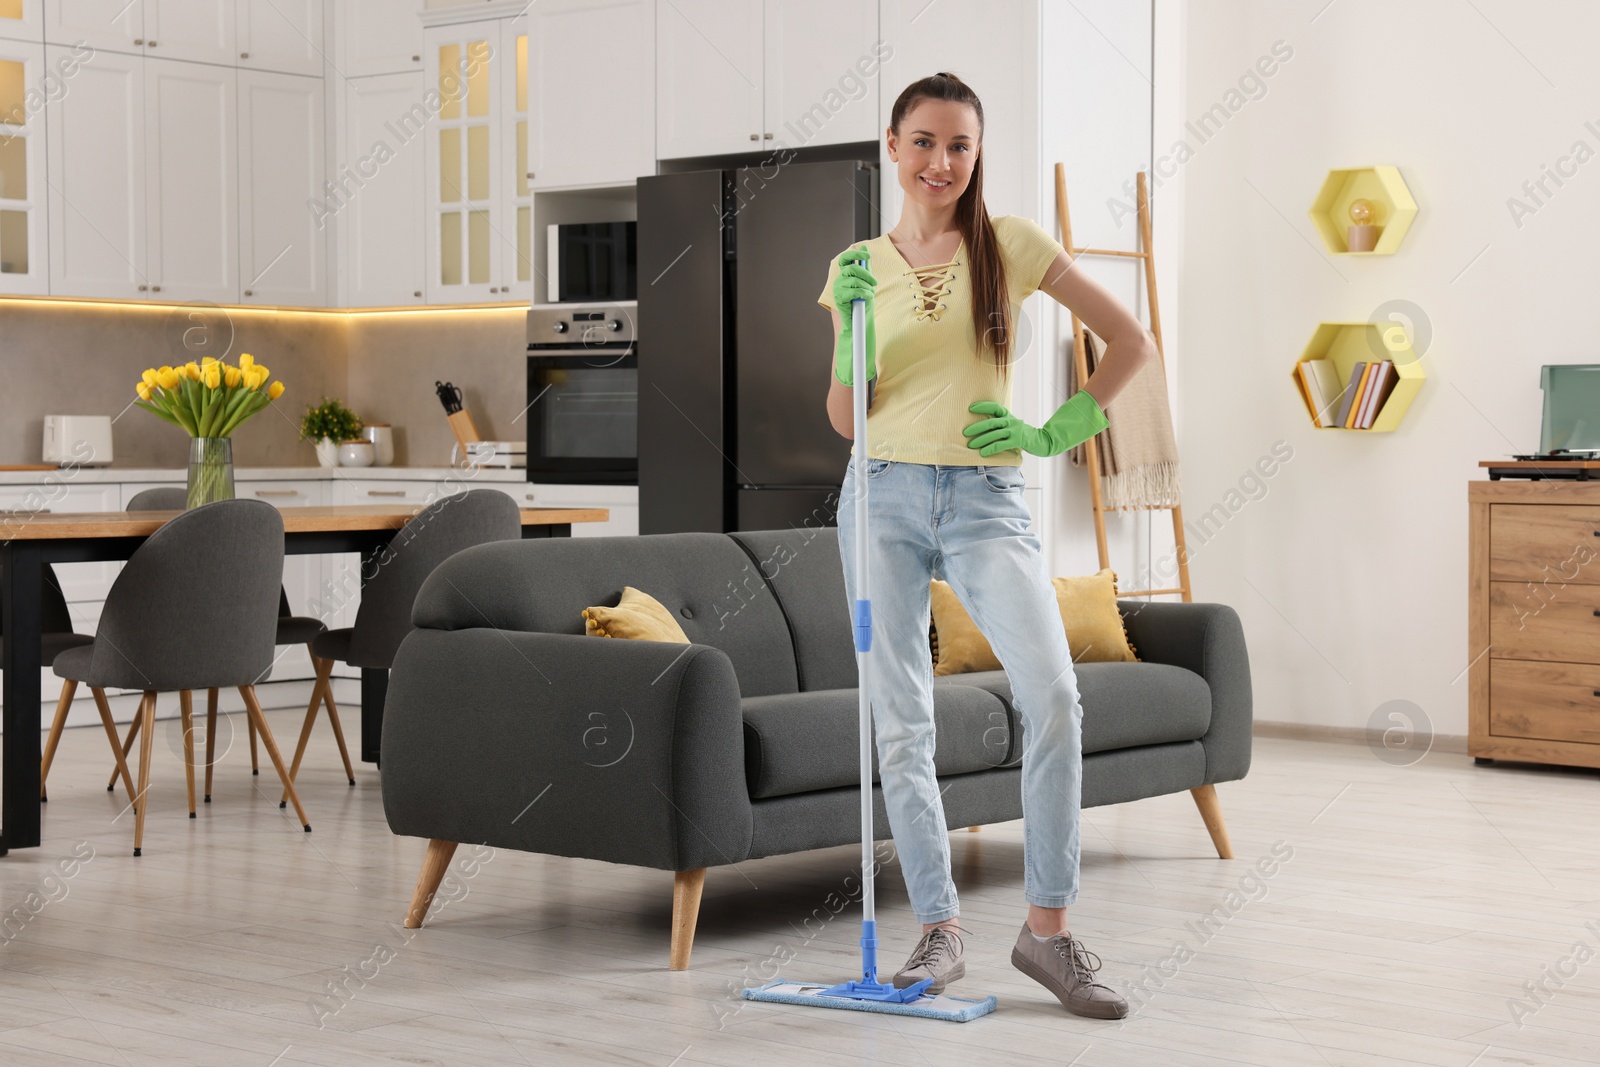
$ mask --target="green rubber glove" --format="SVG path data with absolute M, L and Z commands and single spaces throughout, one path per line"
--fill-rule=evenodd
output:
M 969 412 L 994 416 L 965 428 L 962 433 L 969 438 L 968 448 L 979 448 L 985 458 L 999 451 L 1021 449 L 1042 457 L 1053 456 L 1084 442 L 1109 425 L 1104 413 L 1092 395 L 1080 389 L 1049 418 L 1041 429 L 1032 427 L 1017 416 L 1008 413 L 1004 406 L 992 401 L 978 401 L 969 406 Z
M 864 245 L 842 253 L 838 260 L 841 270 L 834 283 L 832 294 L 835 306 L 842 319 L 842 327 L 837 340 L 835 356 L 835 377 L 843 384 L 853 386 L 853 313 L 852 300 L 864 299 L 865 349 L 866 376 L 869 381 L 876 377 L 875 354 L 875 292 L 877 281 L 864 265 L 854 261 L 870 261 L 870 252 Z

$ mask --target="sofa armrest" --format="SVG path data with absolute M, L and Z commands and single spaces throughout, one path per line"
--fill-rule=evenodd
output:
M 740 690 L 727 654 L 709 646 L 479 628 L 411 631 L 400 645 L 391 671 L 382 730 L 382 797 L 393 833 L 681 871 L 738 862 L 749 854 L 753 820 L 745 778 Z
M 1250 669 L 1242 625 L 1236 611 L 1228 605 L 1212 603 L 1151 602 L 1118 599 L 1129 638 L 1141 660 L 1180 666 L 1203 676 L 1211 691 L 1212 713 L 1209 729 L 1201 739 L 1206 755 L 1206 784 L 1242 779 L 1250 768 L 1253 716 Z

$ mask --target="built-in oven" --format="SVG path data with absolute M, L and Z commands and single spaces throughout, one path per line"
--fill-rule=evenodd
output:
M 617 485 L 638 485 L 638 353 L 635 302 L 618 302 L 605 304 L 536 306 L 530 309 L 527 322 L 527 405 L 523 417 L 527 425 L 527 477 L 530 482 Z

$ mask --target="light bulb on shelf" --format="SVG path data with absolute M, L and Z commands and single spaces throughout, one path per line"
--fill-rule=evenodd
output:
M 1371 201 L 1364 198 L 1357 198 L 1350 203 L 1348 210 L 1349 216 L 1353 223 L 1360 225 L 1367 225 L 1373 222 L 1375 211 L 1374 206 Z

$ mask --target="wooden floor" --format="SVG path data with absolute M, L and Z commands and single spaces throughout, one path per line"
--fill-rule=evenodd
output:
M 161 723 L 143 857 L 134 860 L 123 799 L 105 791 L 107 748 L 99 729 L 69 730 L 51 776 L 42 847 L 0 859 L 0 1064 L 33 1064 L 405 1064 L 856 1065 L 1352 1065 L 1411 1063 L 1459 1067 L 1600 1063 L 1600 775 L 1520 766 L 1476 767 L 1464 756 L 1433 753 L 1409 768 L 1384 764 L 1362 745 L 1260 739 L 1250 777 L 1219 789 L 1238 859 L 1218 861 L 1187 794 L 1087 812 L 1084 822 L 1081 901 L 1071 912 L 1073 930 L 1105 960 L 1104 976 L 1133 994 L 1134 1014 L 1120 1023 L 1073 1018 L 1008 962 L 1023 912 L 1021 823 L 951 834 L 955 873 L 969 927 L 967 976 L 951 993 L 998 996 L 999 1011 L 969 1025 L 745 1002 L 736 993 L 778 969 L 788 978 L 842 980 L 858 965 L 859 910 L 828 911 L 859 859 L 850 847 L 711 870 L 690 971 L 667 971 L 670 873 L 498 851 L 468 873 L 469 847 L 457 851 L 455 896 L 419 931 L 400 928 L 425 844 L 388 833 L 372 766 L 347 787 L 325 726 L 299 779 L 315 833 L 307 835 L 278 808 L 274 779 L 250 776 L 242 737 L 220 762 L 214 802 L 188 821 L 175 723 Z M 892 973 L 916 940 L 898 868 L 888 868 L 878 899 L 883 962 Z M 296 714 L 269 714 L 279 739 L 294 737 Z M 69 878 L 50 873 L 93 850 Z

